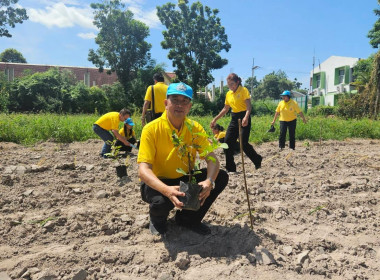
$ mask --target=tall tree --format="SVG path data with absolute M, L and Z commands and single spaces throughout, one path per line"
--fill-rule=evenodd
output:
M 374 13 L 379 17 L 377 21 L 375 22 L 374 26 L 369 32 L 367 36 L 370 38 L 370 44 L 371 44 L 373 48 L 378 48 L 378 47 L 380 43 L 380 9 L 374 9 Z M 380 0 L 378 0 L 378 4 L 380 5 Z
M 169 50 L 168 58 L 172 60 L 173 67 L 176 67 L 175 73 L 179 79 L 191 85 L 195 93 L 199 87 L 205 86 L 214 80 L 211 74 L 212 69 L 220 69 L 229 62 L 218 54 L 224 49 L 227 53 L 231 46 L 229 43 L 220 19 L 217 15 L 219 11 L 202 5 L 200 2 L 195 2 L 189 8 L 187 0 L 178 0 L 179 11 L 174 3 L 169 3 L 157 7 L 157 14 L 161 22 L 168 29 L 163 31 L 164 41 L 161 42 L 162 47 Z
M 253 92 L 253 98 L 257 100 L 260 99 L 270 98 L 275 99 L 279 99 L 279 95 L 285 90 L 292 90 L 294 85 L 292 81 L 288 80 L 285 72 L 281 70 L 276 71 L 278 72 L 273 72 L 266 75 L 257 87 Z
M 11 37 L 13 36 L 9 33 L 8 28 L 14 28 L 16 23 L 22 23 L 23 21 L 28 19 L 28 17 L 26 13 L 26 10 L 22 8 L 16 8 L 12 6 L 18 2 L 18 0 L 0 0 L 0 37 Z
M 146 65 L 150 58 L 150 53 L 151 45 L 144 40 L 149 36 L 149 28 L 143 23 L 134 19 L 131 11 L 124 9 L 125 5 L 118 0 L 106 0 L 98 4 L 92 3 L 91 6 L 94 10 L 94 25 L 100 29 L 95 41 L 100 47 L 95 51 L 91 48 L 88 56 L 88 60 L 98 67 L 101 72 L 106 68 L 110 68 L 109 72 L 116 72 L 119 80 L 123 86 L 126 94 L 127 94 L 130 83 L 135 77 L 138 69 Z
M 26 59 L 24 57 L 20 52 L 15 49 L 11 48 L 7 48 L 9 49 L 5 49 L 1 54 L 0 52 L 0 61 L 3 62 L 22 63 L 27 63 Z

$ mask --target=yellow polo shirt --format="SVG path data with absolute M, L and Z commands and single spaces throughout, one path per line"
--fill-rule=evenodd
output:
M 297 118 L 297 113 L 300 113 L 301 111 L 296 101 L 292 99 L 291 99 L 287 102 L 286 102 L 283 100 L 279 103 L 277 107 L 276 112 L 280 113 L 280 116 L 279 120 L 282 121 L 292 121 Z
M 143 162 L 152 164 L 153 173 L 159 178 L 174 179 L 184 176 L 176 171 L 177 168 L 181 168 L 188 173 L 189 169 L 186 162 L 183 162 L 176 151 L 172 152 L 174 146 L 172 142 L 172 130 L 176 131 L 177 135 L 183 138 L 185 142 L 190 144 L 192 137 L 195 137 L 194 143 L 198 148 L 192 150 L 192 158 L 195 159 L 196 153 L 201 154 L 206 147 L 210 145 L 206 137 L 202 136 L 194 135 L 196 133 L 205 133 L 205 131 L 200 124 L 187 118 L 184 120 L 190 124 L 193 123 L 192 133 L 188 130 L 187 126 L 183 124 L 180 131 L 177 131 L 168 120 L 166 110 L 165 110 L 161 117 L 149 123 L 143 128 L 140 141 L 140 146 L 137 161 L 139 163 Z M 194 160 L 191 164 L 194 165 Z
M 226 132 L 227 131 L 220 131 L 219 133 L 214 135 L 214 137 L 218 140 L 222 138 L 225 138 Z
M 155 113 L 161 113 L 165 111 L 165 106 L 164 101 L 166 98 L 166 94 L 168 86 L 163 82 L 158 82 L 153 86 L 154 88 L 154 97 L 155 109 Z M 146 94 L 144 100 L 146 100 L 152 102 L 152 88 L 150 85 L 147 89 Z
M 135 138 L 135 133 L 133 129 L 129 131 L 128 135 L 125 135 L 124 124 L 123 127 L 119 130 L 119 134 L 122 136 L 124 136 L 127 140 L 133 137 Z
M 120 123 L 119 116 L 119 112 L 109 112 L 100 117 L 100 118 L 94 123 L 98 125 L 102 128 L 106 130 L 118 130 L 119 128 L 119 121 Z
M 235 93 L 231 90 L 227 92 L 225 100 L 225 105 L 229 105 L 231 108 L 232 112 L 236 113 L 244 111 L 248 110 L 247 109 L 245 102 L 245 100 L 250 99 L 250 94 L 247 88 L 243 87 L 244 86 L 239 86 Z

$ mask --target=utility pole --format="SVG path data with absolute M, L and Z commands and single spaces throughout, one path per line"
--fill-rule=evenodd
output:
M 254 70 L 258 68 L 259 68 L 259 66 L 255 66 L 254 63 L 254 57 L 253 59 L 252 70 L 252 74 L 251 89 L 251 93 L 250 91 L 251 95 L 253 93 L 254 81 Z

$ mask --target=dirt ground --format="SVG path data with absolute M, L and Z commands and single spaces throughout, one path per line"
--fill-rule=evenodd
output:
M 119 179 L 116 175 L 114 162 L 97 156 L 103 143 L 99 140 L 91 140 L 82 143 L 60 144 L 49 142 L 40 143 L 32 147 L 25 147 L 11 143 L 0 143 L 0 279 L 178 279 L 380 279 L 380 140 L 349 140 L 343 141 L 328 141 L 320 143 L 298 142 L 296 151 L 286 149 L 280 153 L 275 142 L 254 147 L 265 158 L 259 171 L 245 158 L 246 179 L 253 216 L 253 230 L 251 230 L 240 155 L 235 156 L 239 172 L 231 173 L 228 185 L 203 220 L 211 227 L 212 235 L 202 236 L 179 227 L 169 219 L 169 231 L 164 238 L 152 236 L 148 229 L 148 205 L 140 199 L 135 150 L 128 171 L 129 176 Z M 218 152 L 223 167 L 225 162 L 222 152 Z

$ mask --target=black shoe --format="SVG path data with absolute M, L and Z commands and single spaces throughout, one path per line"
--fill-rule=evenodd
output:
M 259 160 L 255 163 L 253 164 L 255 164 L 255 168 L 256 170 L 260 168 L 261 168 L 261 164 L 263 157 L 259 155 L 257 156 L 259 156 Z
M 161 224 L 153 225 L 153 224 L 151 221 L 149 224 L 149 229 L 152 234 L 157 236 L 162 235 L 164 235 L 166 232 L 166 224 L 162 224 L 161 226 Z

